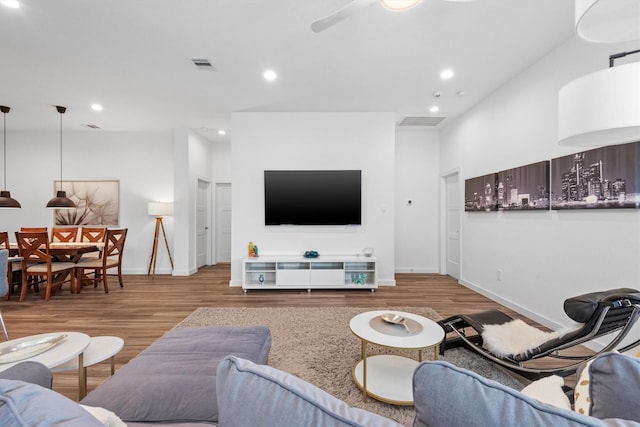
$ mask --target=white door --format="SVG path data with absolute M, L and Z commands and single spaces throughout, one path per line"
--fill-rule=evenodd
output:
M 231 262 L 231 183 L 218 183 L 216 186 L 216 262 Z
M 446 274 L 456 279 L 459 279 L 460 273 L 460 207 L 458 173 L 445 176 L 446 199 L 445 197 L 446 209 Z
M 199 268 L 208 264 L 211 257 L 209 253 L 211 235 L 209 227 L 210 219 L 209 209 L 210 203 L 210 198 L 209 197 L 211 185 L 210 183 L 202 180 L 198 180 L 196 211 L 196 267 Z

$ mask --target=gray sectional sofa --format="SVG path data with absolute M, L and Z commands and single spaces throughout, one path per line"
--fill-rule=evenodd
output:
M 400 423 L 348 405 L 316 387 L 296 377 L 266 365 L 272 337 L 266 327 L 208 327 L 176 329 L 162 337 L 89 394 L 80 405 L 50 390 L 52 374 L 44 366 L 27 361 L 0 374 L 0 422 L 2 426 L 64 426 L 85 427 L 105 425 L 86 410 L 96 407 L 108 408 L 131 427 L 169 426 L 198 427 L 217 425 L 225 427 L 272 426 L 363 426 L 398 427 Z M 412 425 L 416 427 L 439 426 L 447 427 L 526 426 L 640 426 L 640 409 L 637 403 L 637 390 L 640 383 L 640 359 L 615 353 L 608 353 L 600 356 L 578 373 L 589 385 L 580 392 L 589 393 L 587 416 L 568 409 L 561 409 L 526 394 L 509 388 L 443 361 L 424 362 L 415 370 L 413 381 L 416 415 Z

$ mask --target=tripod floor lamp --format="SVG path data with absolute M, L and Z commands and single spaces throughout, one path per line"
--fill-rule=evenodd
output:
M 148 202 L 148 215 L 155 216 L 156 221 L 155 226 L 155 231 L 151 257 L 148 270 L 148 275 L 155 275 L 156 267 L 156 263 L 158 252 L 158 244 L 161 230 L 163 236 L 171 265 L 173 271 L 174 266 L 165 230 L 163 222 L 163 216 L 171 216 L 173 213 L 173 203 L 167 202 Z

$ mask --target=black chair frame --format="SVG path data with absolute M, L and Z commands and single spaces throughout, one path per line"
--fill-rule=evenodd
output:
M 446 332 L 445 340 L 440 346 L 440 354 L 444 355 L 446 350 L 463 346 L 496 363 L 528 379 L 533 380 L 552 375 L 568 376 L 574 373 L 579 365 L 592 359 L 602 353 L 615 350 L 622 352 L 629 350 L 640 343 L 640 339 L 617 349 L 640 316 L 640 294 L 636 289 L 621 288 L 605 291 L 591 293 L 568 299 L 564 303 L 565 313 L 576 322 L 583 323 L 580 327 L 561 336 L 549 340 L 526 352 L 499 357 L 483 347 L 482 333 L 485 325 L 502 324 L 514 320 L 508 315 L 498 310 L 491 310 L 473 314 L 452 316 L 438 322 Z M 575 350 L 568 355 L 562 352 L 608 334 L 615 334 L 602 349 L 586 354 L 576 354 Z M 533 361 L 546 358 L 568 361 L 560 366 L 533 365 Z

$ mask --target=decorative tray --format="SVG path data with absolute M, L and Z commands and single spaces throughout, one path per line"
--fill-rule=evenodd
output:
M 56 345 L 68 336 L 65 334 L 53 334 L 51 335 L 47 335 L 36 338 L 32 337 L 26 337 L 22 339 L 14 340 L 0 344 L 0 364 L 15 362 L 35 356 L 51 348 Z

